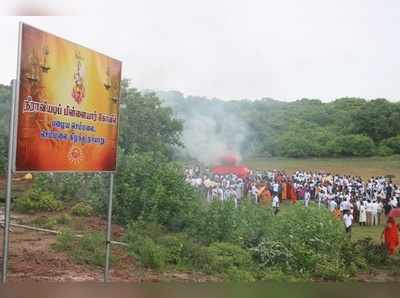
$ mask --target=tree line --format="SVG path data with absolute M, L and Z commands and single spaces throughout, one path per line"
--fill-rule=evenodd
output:
M 246 155 L 289 157 L 337 157 L 368 156 L 386 156 L 400 153 L 400 102 L 391 102 L 382 98 L 371 100 L 349 97 L 339 98 L 331 102 L 323 102 L 318 99 L 309 99 L 305 98 L 291 102 L 280 101 L 268 98 L 253 101 L 249 100 L 225 101 L 201 97 L 185 96 L 181 92 L 170 91 L 157 93 L 167 106 L 171 106 L 177 114 L 191 117 L 195 113 L 207 114 L 223 127 L 226 117 L 221 117 L 221 113 L 233 115 L 237 121 L 244 124 L 248 133 L 241 145 L 241 151 Z

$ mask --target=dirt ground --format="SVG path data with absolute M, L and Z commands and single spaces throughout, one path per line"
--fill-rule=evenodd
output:
M 28 230 L 16 227 L 12 227 L 10 234 L 9 262 L 8 279 L 10 282 L 31 281 L 72 282 L 102 282 L 104 277 L 104 272 L 102 268 L 75 264 L 69 259 L 67 255 L 61 252 L 57 252 L 52 248 L 52 244 L 56 241 L 56 235 L 48 233 Z M 170 281 L 185 282 L 197 282 L 218 281 L 218 279 L 200 273 L 186 272 L 156 272 L 142 268 L 136 264 L 134 259 L 128 255 L 125 248 L 117 245 L 112 245 L 112 254 L 118 256 L 118 261 L 111 269 L 109 274 L 111 282 L 129 282 L 133 283 Z M 88 231 L 105 231 L 106 224 L 105 220 L 95 217 L 77 219 L 75 223 L 78 228 L 83 228 Z M 12 223 L 27 224 L 36 218 L 42 216 L 46 216 L 49 214 L 31 215 L 24 215 L 12 213 Z M 123 228 L 117 225 L 113 225 L 112 230 L 113 240 L 119 239 L 123 232 Z M 3 244 L 3 233 L 0 234 L 0 243 Z M 0 259 L 2 255 L 2 244 L 0 250 Z

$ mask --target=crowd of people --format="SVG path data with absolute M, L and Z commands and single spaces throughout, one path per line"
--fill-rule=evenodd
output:
M 350 233 L 352 225 L 369 226 L 380 225 L 392 209 L 400 207 L 400 187 L 393 183 L 391 179 L 386 177 L 372 177 L 365 181 L 360 176 L 341 175 L 323 172 L 314 172 L 298 170 L 291 175 L 279 170 L 265 171 L 252 171 L 245 177 L 239 177 L 233 174 L 221 175 L 215 175 L 208 169 L 201 171 L 199 167 L 185 169 L 185 178 L 188 183 L 200 190 L 208 201 L 215 200 L 227 201 L 232 200 L 237 207 L 243 200 L 248 199 L 262 206 L 272 206 L 274 214 L 278 213 L 282 201 L 289 200 L 292 204 L 301 203 L 307 208 L 312 201 L 320 207 L 326 207 L 339 219 L 343 220 L 346 231 Z

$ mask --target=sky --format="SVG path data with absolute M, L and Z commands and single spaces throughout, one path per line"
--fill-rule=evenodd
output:
M 18 22 L 22 21 L 123 61 L 123 77 L 131 79 L 133 86 L 139 89 L 178 90 L 187 95 L 204 96 L 226 100 L 270 98 L 289 101 L 305 98 L 317 98 L 327 102 L 339 97 L 386 98 L 393 101 L 400 100 L 400 1 L 393 0 L 304 0 L 300 1 L 290 0 L 269 1 L 235 0 L 226 1 L 210 0 L 193 1 L 189 0 L 96 1 L 2 0 L 0 4 L 0 31 L 1 35 L 0 56 L 0 83 L 8 84 L 16 72 Z M 37 15 L 24 17 L 20 15 Z

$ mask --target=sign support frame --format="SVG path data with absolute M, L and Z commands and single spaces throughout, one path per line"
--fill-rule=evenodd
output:
M 114 177 L 114 173 L 112 172 L 111 171 L 110 176 L 109 194 L 108 207 L 107 228 L 106 235 L 106 256 L 105 260 L 104 277 L 104 281 L 105 283 L 109 282 L 109 272 L 110 265 L 111 243 L 111 233 L 112 225 L 111 227 L 112 221 L 112 207 L 113 195 Z
M 3 239 L 2 276 L 1 284 L 5 284 L 7 279 L 8 260 L 9 242 L 10 216 L 10 210 L 12 189 L 13 161 L 15 148 L 14 144 L 15 118 L 15 110 L 17 93 L 17 89 L 19 85 L 17 81 L 13 79 L 12 84 L 13 93 L 12 91 L 11 110 L 9 132 L 8 159 L 7 179 L 6 192 L 6 198 L 4 210 L 4 224 Z

